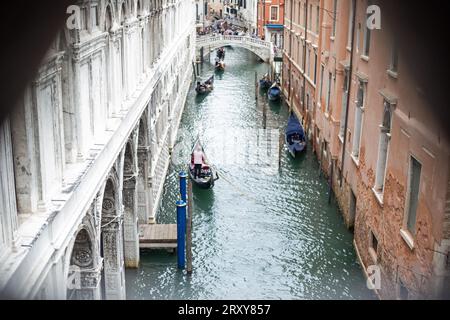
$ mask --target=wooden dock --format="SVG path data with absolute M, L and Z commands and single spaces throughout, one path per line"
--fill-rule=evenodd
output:
M 139 226 L 140 230 L 140 249 L 177 249 L 177 224 L 145 224 Z

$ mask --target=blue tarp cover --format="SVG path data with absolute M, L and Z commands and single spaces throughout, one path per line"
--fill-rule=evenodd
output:
M 269 94 L 275 95 L 281 93 L 281 89 L 280 88 L 276 86 L 272 86 L 269 90 Z
M 298 119 L 294 114 L 291 114 L 288 120 L 288 124 L 286 130 L 286 134 L 288 135 L 293 134 L 297 132 L 302 136 L 304 136 L 304 132 L 303 128 Z

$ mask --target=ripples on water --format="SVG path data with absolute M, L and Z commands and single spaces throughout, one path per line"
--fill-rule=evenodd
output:
M 127 270 L 127 299 L 364 299 L 373 297 L 368 291 L 352 245 L 352 235 L 345 227 L 335 203 L 328 205 L 328 187 L 326 181 L 320 177 L 318 165 L 311 152 L 294 161 L 283 151 L 281 162 L 281 172 L 273 175 L 265 175 L 259 167 L 221 164 L 218 169 L 225 175 L 216 184 L 213 190 L 206 191 L 194 189 L 193 250 L 193 276 L 187 276 L 184 271 L 177 270 L 176 255 L 161 251 L 142 252 L 140 270 Z M 268 103 L 263 95 L 259 95 L 259 104 L 255 100 L 255 70 L 260 77 L 267 71 L 268 65 L 257 62 L 253 54 L 242 49 L 227 49 L 225 74 L 216 76 L 215 89 L 211 94 L 199 100 L 191 89 L 181 124 L 179 142 L 186 142 L 183 152 L 188 155 L 190 142 L 199 134 L 207 152 L 221 148 L 219 142 L 224 130 L 257 129 L 262 127 L 263 112 L 262 103 Z M 162 203 L 158 218 L 158 223 L 175 223 L 178 181 L 177 174 L 184 166 L 173 165 L 166 180 Z M 271 103 L 267 108 L 267 128 L 284 130 L 288 115 L 285 106 Z M 205 62 L 202 67 L 202 75 L 206 78 L 214 72 L 212 63 Z M 209 154 L 210 158 L 214 160 L 214 154 Z

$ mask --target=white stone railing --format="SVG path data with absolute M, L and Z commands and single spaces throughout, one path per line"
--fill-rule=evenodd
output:
M 230 35 L 217 35 L 215 36 L 207 35 L 205 36 L 197 37 L 197 42 L 196 40 L 197 47 L 211 45 L 218 42 L 229 42 L 231 46 L 231 44 L 235 43 L 244 44 L 248 44 L 260 47 L 264 47 L 270 49 L 272 45 L 270 42 L 248 36 Z
M 273 43 L 249 36 L 229 35 L 206 35 L 204 36 L 198 36 L 196 42 L 196 48 L 198 53 L 201 48 L 209 48 L 209 50 L 222 46 L 231 45 L 240 46 L 248 49 L 252 51 L 256 54 L 263 60 L 268 62 L 273 60 L 275 55 Z

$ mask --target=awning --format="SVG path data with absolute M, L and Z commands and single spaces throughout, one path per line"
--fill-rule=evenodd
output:
M 348 70 L 350 67 L 350 61 L 348 60 L 342 60 L 344 61 L 340 61 L 340 63 L 344 68 Z
M 283 25 L 279 24 L 266 24 L 265 27 L 272 29 L 283 29 Z

